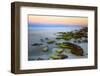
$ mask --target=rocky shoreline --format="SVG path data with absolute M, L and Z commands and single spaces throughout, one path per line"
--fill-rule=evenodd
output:
M 49 47 L 50 45 L 54 45 L 59 49 L 54 50 L 54 51 L 48 58 L 48 60 L 65 59 L 68 59 L 68 54 L 66 53 L 66 49 L 69 49 L 71 51 L 69 53 L 73 54 L 77 56 L 84 56 L 84 51 L 82 47 L 78 45 L 76 44 L 79 43 L 77 44 L 88 43 L 88 36 L 87 35 L 88 29 L 89 28 L 86 27 L 82 28 L 82 29 L 69 32 L 57 32 L 56 36 L 57 36 L 55 40 L 49 39 L 50 38 L 40 39 L 41 42 L 37 43 L 39 42 L 35 43 L 33 43 L 32 46 L 34 47 L 35 46 L 42 47 L 41 51 L 45 53 L 48 52 L 52 51 L 53 48 L 56 48 L 54 47 L 53 46 L 51 50 Z M 37 57 L 37 58 L 33 60 L 45 60 L 45 59 L 41 57 Z M 62 40 L 64 41 L 60 43 L 56 41 L 61 41 Z M 72 38 L 73 40 L 71 43 Z

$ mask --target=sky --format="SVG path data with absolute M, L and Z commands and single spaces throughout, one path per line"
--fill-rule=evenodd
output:
M 73 27 L 82 26 L 87 26 L 88 24 L 88 18 L 86 17 L 69 17 L 65 16 L 67 17 L 59 16 L 44 16 L 40 15 L 42 16 L 38 15 L 29 15 L 28 18 L 28 27 L 31 28 L 38 28 L 36 27 L 40 28 L 44 28 L 42 27 L 49 28 L 53 27 L 54 29 L 54 27 L 59 28 L 64 27 L 64 29 L 67 25 L 67 27 L 70 26 L 75 26 Z

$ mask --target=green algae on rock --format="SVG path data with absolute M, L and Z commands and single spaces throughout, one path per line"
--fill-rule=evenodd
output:
M 60 57 L 58 55 L 54 54 L 50 56 L 50 59 L 60 59 Z
M 44 52 L 50 51 L 49 50 L 48 46 L 46 46 L 41 50 Z
M 61 48 L 64 48 L 71 49 L 71 53 L 76 55 L 79 56 L 83 56 L 83 52 L 84 53 L 82 48 L 79 46 L 75 44 L 67 42 L 68 43 L 62 43 L 57 45 Z
M 60 50 L 56 50 L 56 53 L 61 53 L 65 50 L 62 49 L 58 49 Z
M 61 60 L 62 59 L 68 58 L 68 56 L 63 54 L 59 54 L 58 57 L 59 55 Z
M 56 60 L 57 59 L 63 59 L 68 58 L 68 56 L 63 54 L 54 54 L 50 56 L 50 59 Z
M 48 40 L 47 42 L 48 44 L 52 44 L 56 41 L 52 40 Z

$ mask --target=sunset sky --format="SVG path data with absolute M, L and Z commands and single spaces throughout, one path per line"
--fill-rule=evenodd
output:
M 75 25 L 73 26 L 77 25 L 82 26 L 87 26 L 88 24 L 88 18 L 86 17 L 67 17 L 53 16 L 40 16 L 36 15 L 38 16 L 33 15 L 29 15 L 28 18 L 28 23 L 30 28 L 31 26 L 34 27 L 44 27 L 42 26 L 49 27 L 57 27 L 61 26 L 59 27 L 63 26 L 64 26 L 64 27 L 68 25 L 73 25 L 71 26 Z

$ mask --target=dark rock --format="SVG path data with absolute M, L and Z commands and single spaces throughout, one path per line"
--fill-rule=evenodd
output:
M 53 60 L 57 59 L 61 59 L 60 58 L 58 55 L 54 54 L 50 56 L 50 59 L 55 59 Z
M 44 60 L 44 59 L 39 57 L 39 58 L 36 59 L 38 60 Z
M 79 56 L 83 56 L 83 52 L 84 53 L 82 48 L 79 46 L 75 44 L 67 42 L 62 42 L 64 43 L 57 45 L 61 48 L 66 48 L 71 49 L 71 53 L 76 55 Z
M 61 54 L 57 56 L 60 56 L 61 60 L 62 59 L 68 58 L 68 56 L 63 54 Z
M 32 44 L 32 46 L 39 46 L 44 44 L 41 43 L 36 43 Z
M 44 38 L 47 40 L 49 40 L 49 38 Z
M 81 41 L 79 40 L 76 42 L 81 43 Z
M 82 41 L 85 42 L 85 43 L 89 41 L 86 39 Z
M 45 47 L 41 50 L 44 52 L 50 51 L 49 50 L 48 46 Z
M 44 40 L 42 39 L 39 40 L 42 42 L 44 42 Z

